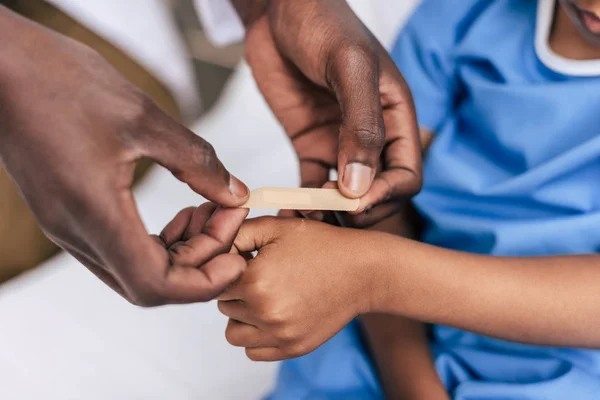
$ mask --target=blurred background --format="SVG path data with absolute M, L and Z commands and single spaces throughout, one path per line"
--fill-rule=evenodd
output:
M 273 363 L 253 363 L 246 359 L 243 350 L 229 346 L 223 337 L 226 321 L 217 311 L 214 303 L 146 309 L 139 309 L 124 301 L 68 255 L 60 253 L 43 235 L 5 173 L 0 169 L 0 345 L 0 399 L 246 399 L 259 398 L 267 392 L 274 379 L 277 365 Z M 31 19 L 93 47 L 133 83 L 149 94 L 162 108 L 213 144 L 220 158 L 230 171 L 253 188 L 264 186 L 298 186 L 297 162 L 287 139 L 257 90 L 243 58 L 244 48 L 240 40 L 223 46 L 215 46 L 201 21 L 221 22 L 210 14 L 211 3 L 224 0 L 0 0 L 2 4 Z M 143 162 L 138 168 L 135 192 L 141 214 L 150 232 L 157 232 L 181 208 L 202 203 L 203 199 L 162 169 Z M 349 4 L 386 47 L 390 47 L 398 30 L 418 0 L 350 0 Z

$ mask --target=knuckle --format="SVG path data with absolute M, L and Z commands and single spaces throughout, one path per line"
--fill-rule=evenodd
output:
M 285 343 L 289 343 L 294 341 L 298 338 L 298 334 L 297 330 L 293 327 L 289 325 L 285 325 L 280 328 L 276 330 L 275 329 L 274 335 L 278 340 Z
M 358 146 L 371 149 L 381 148 L 384 144 L 385 140 L 385 132 L 383 126 L 376 117 L 368 118 L 360 123 L 358 127 L 353 129 L 351 133 L 353 140 Z
M 147 95 L 138 89 L 130 88 L 127 95 L 126 99 L 120 112 L 124 118 L 125 129 L 123 131 L 128 135 L 136 136 L 140 134 L 145 134 L 153 131 L 152 128 L 154 124 L 152 120 L 156 114 L 158 107 L 154 101 Z
M 263 322 L 270 325 L 276 325 L 281 323 L 285 320 L 282 314 L 277 308 L 272 305 L 270 301 L 263 301 L 263 305 L 259 307 L 258 312 Z
M 289 223 L 288 221 L 295 221 L 295 219 L 286 219 L 285 222 L 280 218 L 273 216 L 265 216 L 260 218 L 261 225 L 264 225 L 274 229 L 274 233 L 280 234 L 282 229 L 286 222 Z
M 218 170 L 220 166 L 219 165 L 215 150 L 213 146 L 208 142 L 202 139 L 198 138 L 194 140 L 191 149 L 191 157 L 193 164 L 200 165 L 202 169 L 211 171 Z
M 311 350 L 306 344 L 300 341 L 293 344 L 292 344 L 285 349 L 286 356 L 290 358 L 294 358 L 302 356 L 310 352 Z
M 268 283 L 266 279 L 261 279 L 261 276 L 256 276 L 249 284 L 249 292 L 252 298 L 265 303 L 269 296 L 269 292 L 270 292 L 269 288 L 270 284 Z
M 376 62 L 376 58 L 371 44 L 367 41 L 357 41 L 353 42 L 343 41 L 332 53 L 334 60 L 334 64 L 341 66 L 345 69 L 351 71 L 361 72 L 364 70 L 370 70 L 375 68 Z
M 279 310 L 271 308 L 266 314 L 265 312 L 265 322 L 275 325 L 284 323 L 285 322 L 285 318 L 284 316 Z

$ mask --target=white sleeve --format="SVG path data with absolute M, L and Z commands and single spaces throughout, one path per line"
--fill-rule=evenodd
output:
M 243 24 L 234 8 L 229 0 L 194 0 L 194 4 L 200 20 L 204 28 L 207 37 L 215 46 L 225 46 L 242 40 L 245 32 Z

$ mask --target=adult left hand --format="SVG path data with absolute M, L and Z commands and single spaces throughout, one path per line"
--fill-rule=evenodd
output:
M 421 188 L 422 178 L 420 145 L 414 107 L 409 88 L 387 52 L 355 15 L 344 0 L 319 1 L 315 0 L 291 1 L 283 0 L 261 1 L 233 0 L 235 5 L 246 26 L 246 56 L 260 91 L 290 138 L 300 160 L 301 186 L 321 187 L 328 181 L 330 169 L 338 169 L 340 191 L 349 198 L 361 198 L 360 208 L 355 215 L 346 215 L 345 224 L 362 227 L 372 225 L 398 211 L 402 200 L 415 195 Z

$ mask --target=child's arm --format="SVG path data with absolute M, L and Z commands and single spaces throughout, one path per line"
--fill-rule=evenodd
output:
M 445 249 L 382 233 L 338 228 L 312 221 L 293 219 L 261 218 L 245 222 L 234 244 L 239 251 L 258 251 L 245 273 L 220 299 L 241 301 L 219 301 L 219 310 L 237 322 L 229 325 L 227 335 L 232 344 L 245 347 L 248 355 L 257 360 L 271 360 L 294 357 L 308 353 L 331 337 L 356 316 L 371 312 L 394 314 L 431 323 L 442 324 L 506 340 L 539 345 L 600 348 L 600 307 L 598 303 L 600 283 L 600 255 L 528 257 L 500 257 L 479 255 Z
M 429 345 L 426 335 L 426 326 L 422 322 L 394 315 L 384 314 L 365 314 L 360 319 L 364 329 L 371 352 L 377 367 L 386 398 L 390 399 L 415 400 L 437 400 L 448 399 L 448 395 L 435 370 L 429 349 Z
M 426 327 L 422 322 L 405 318 L 400 316 L 384 314 L 367 314 L 360 317 L 361 324 L 370 348 L 372 357 L 377 367 L 380 380 L 387 398 L 392 399 L 422 399 L 427 400 L 448 399 L 447 393 L 440 380 L 434 367 L 426 334 Z M 415 238 L 413 229 L 406 215 L 408 206 L 404 211 L 372 227 L 371 229 L 409 238 Z

